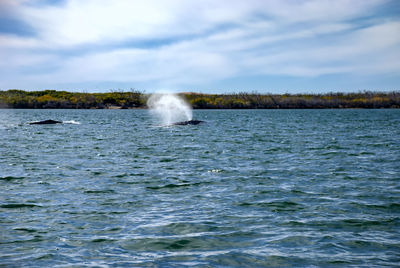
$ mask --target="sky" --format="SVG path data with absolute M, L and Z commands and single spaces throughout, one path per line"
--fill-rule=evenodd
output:
M 104 92 L 134 89 L 149 93 L 159 91 L 218 93 L 245 92 L 274 93 L 309 93 L 373 91 L 387 91 L 400 90 L 400 1 L 394 0 L 173 0 L 0 0 L 0 90 L 16 89 L 31 90 L 51 89 L 86 92 Z

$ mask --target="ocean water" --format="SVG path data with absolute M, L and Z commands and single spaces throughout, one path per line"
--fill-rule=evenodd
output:
M 280 267 L 369 267 L 395 266 L 400 264 L 400 110 L 196 110 L 193 117 L 207 122 L 194 126 L 160 127 L 147 110 L 0 110 L 0 266 L 9 267 Z M 28 125 L 29 121 L 46 119 L 62 120 L 67 123 L 55 125 Z

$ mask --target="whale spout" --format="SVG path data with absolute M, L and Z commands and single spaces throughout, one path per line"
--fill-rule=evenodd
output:
M 43 120 L 45 121 L 40 121 L 32 122 L 28 123 L 32 125 L 33 124 L 55 124 L 62 123 L 61 121 L 51 120 Z
M 174 123 L 171 125 L 196 125 L 201 123 L 205 121 L 197 120 L 189 120 L 187 121 L 183 121 Z

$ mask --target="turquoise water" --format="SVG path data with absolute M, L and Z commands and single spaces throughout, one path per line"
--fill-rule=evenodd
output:
M 400 110 L 220 110 L 194 111 L 194 118 L 207 121 L 197 126 L 159 127 L 147 110 L 0 110 L 0 266 L 13 267 L 108 267 L 156 266 L 161 267 L 289 267 L 350 267 L 397 266 L 400 261 Z M 25 122 L 46 119 L 71 121 L 61 125 L 29 125 Z

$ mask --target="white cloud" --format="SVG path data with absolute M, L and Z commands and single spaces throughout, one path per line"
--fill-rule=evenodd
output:
M 247 55 L 246 59 L 247 67 L 252 70 L 259 69 L 261 74 L 280 74 L 296 76 L 316 76 L 325 74 L 346 73 L 354 74 L 379 73 L 397 73 L 400 69 L 399 59 L 400 36 L 396 33 L 400 32 L 400 22 L 389 22 L 357 30 L 342 35 L 334 40 L 336 44 L 313 44 L 308 42 L 291 49 L 286 49 L 275 54 L 253 55 Z
M 36 38 L 28 37 L 22 37 L 15 35 L 10 35 L 0 34 L 0 49 L 7 49 L 11 48 L 18 49 L 37 48 L 41 46 L 41 42 Z
M 201 1 L 173 0 L 149 0 L 145 1 L 133 0 L 120 0 L 116 1 L 106 0 L 68 0 L 64 5 L 44 6 L 27 5 L 25 1 L 20 1 L 19 7 L 15 9 L 19 17 L 38 31 L 40 39 L 49 44 L 59 46 L 66 46 L 100 42 L 114 42 L 129 39 L 139 40 L 153 38 L 165 38 L 186 35 L 198 34 L 224 24 L 234 24 L 246 26 L 249 22 L 257 20 L 257 17 L 264 17 L 274 23 L 285 24 L 303 22 L 338 22 L 362 14 L 380 3 L 384 0 L 371 0 L 357 1 L 341 0 L 333 1 L 321 0 L 304 1 L 274 0 L 268 1 L 256 0 L 240 1 L 242 0 L 222 1 L 213 0 Z
M 46 80 L 47 85 L 74 82 L 108 81 L 149 83 L 159 87 L 183 87 L 189 85 L 195 86 L 236 76 L 267 75 L 284 75 L 305 77 L 342 73 L 394 73 L 399 71 L 400 23 L 398 19 L 372 20 L 362 23 L 356 20 L 369 14 L 387 0 L 372 0 L 356 1 L 344 0 L 330 1 L 326 0 L 294 1 L 233 0 L 229 2 L 213 0 L 198 1 L 176 0 L 152 0 L 144 1 L 122 0 L 70 0 L 60 5 L 35 5 L 28 1 L 2 1 L 37 32 L 37 36 L 0 35 L 0 70 L 7 69 L 7 77 L 0 75 L 2 84 L 18 84 L 22 72 L 24 81 L 39 84 Z M 126 43 L 143 45 L 135 47 Z M 157 40 L 158 45 L 150 45 Z M 162 42 L 167 39 L 173 42 Z

